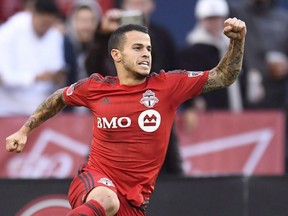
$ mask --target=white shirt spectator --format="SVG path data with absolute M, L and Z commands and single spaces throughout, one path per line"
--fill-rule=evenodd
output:
M 26 115 L 31 114 L 42 101 L 54 91 L 56 87 L 53 82 L 43 81 L 36 81 L 35 78 L 40 74 L 46 71 L 52 72 L 56 72 L 64 68 L 65 64 L 64 58 L 63 39 L 63 35 L 55 28 L 51 28 L 40 38 L 35 32 L 32 25 L 32 14 L 29 12 L 20 12 L 11 17 L 9 20 L 0 27 L 0 80 L 2 80 L 2 84 L 0 84 L 0 99 L 1 103 L 0 108 L 0 116 L 19 115 Z

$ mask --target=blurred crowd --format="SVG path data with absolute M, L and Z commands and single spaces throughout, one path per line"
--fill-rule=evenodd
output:
M 195 71 L 211 69 L 217 64 L 227 49 L 229 41 L 223 34 L 224 20 L 228 17 L 236 17 L 245 21 L 248 28 L 245 51 L 243 70 L 238 80 L 229 88 L 206 94 L 184 103 L 179 111 L 183 117 L 184 128 L 189 132 L 194 128 L 198 112 L 203 112 L 213 110 L 221 110 L 237 112 L 253 109 L 275 109 L 280 110 L 286 114 L 288 101 L 288 11 L 278 6 L 277 0 L 244 0 L 232 2 L 224 0 L 195 0 L 196 4 L 191 15 L 195 17 L 194 27 L 187 34 L 185 47 L 177 48 L 171 32 L 163 26 L 151 19 L 151 15 L 156 11 L 157 1 L 148 0 L 21 0 L 1 0 L 0 5 L 0 95 L 0 116 L 30 115 L 40 103 L 55 90 L 62 86 L 69 85 L 96 72 L 104 76 L 116 76 L 114 64 L 107 50 L 109 36 L 119 26 L 128 23 L 136 23 L 148 26 L 153 47 L 152 51 L 153 59 L 152 72 L 159 72 L 162 68 L 167 71 L 180 68 Z M 177 147 L 177 137 L 172 129 L 169 148 L 164 167 L 168 173 L 182 174 L 181 161 Z M 80 113 L 89 111 L 80 108 L 66 111 Z

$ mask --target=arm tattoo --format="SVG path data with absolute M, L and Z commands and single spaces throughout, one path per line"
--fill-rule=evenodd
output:
M 40 125 L 47 120 L 55 115 L 63 109 L 66 105 L 63 96 L 63 90 L 65 89 L 59 89 L 47 98 L 43 103 L 39 105 L 35 112 L 31 115 L 24 125 L 28 130 L 28 132 L 31 132 L 32 130 Z
M 241 70 L 242 66 L 244 50 L 244 40 L 231 40 L 230 43 L 228 50 L 224 56 L 216 67 L 210 71 L 207 82 L 204 86 L 202 93 L 208 92 L 214 90 L 223 88 L 228 86 L 232 84 L 237 78 Z

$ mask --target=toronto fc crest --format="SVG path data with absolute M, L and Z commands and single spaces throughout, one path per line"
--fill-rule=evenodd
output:
M 143 98 L 140 101 L 140 103 L 144 105 L 149 108 L 155 107 L 154 106 L 155 104 L 159 102 L 160 101 L 156 98 L 158 97 L 155 97 L 155 93 L 150 90 L 148 90 L 143 94 Z

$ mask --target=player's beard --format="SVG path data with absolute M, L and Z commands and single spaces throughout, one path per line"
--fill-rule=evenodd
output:
M 139 80 L 143 80 L 148 77 L 150 72 L 148 73 L 145 72 L 145 73 L 138 72 L 135 67 L 135 70 L 134 67 L 133 67 L 129 64 L 128 64 L 124 61 L 123 60 L 123 65 L 126 71 L 127 71 L 132 75 L 133 75 L 135 79 Z
M 145 74 L 134 72 L 135 73 L 135 77 L 139 80 L 143 80 L 148 77 L 149 74 Z

